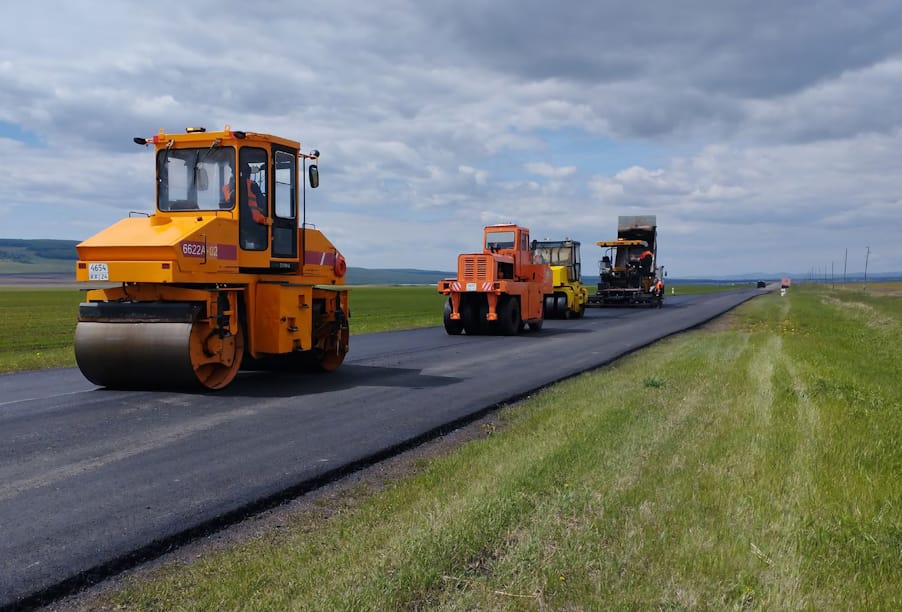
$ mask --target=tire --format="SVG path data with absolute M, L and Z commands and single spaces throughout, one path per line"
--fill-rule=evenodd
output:
M 498 312 L 499 318 L 498 324 L 499 326 L 499 332 L 503 335 L 509 336 L 516 335 L 520 328 L 521 322 L 521 318 L 519 301 L 515 298 L 508 296 L 502 302 Z
M 554 316 L 555 302 L 555 297 L 552 295 L 545 295 L 543 302 L 544 318 L 551 318 Z
M 586 308 L 586 304 L 582 304 L 576 314 L 575 313 L 575 318 L 583 318 L 585 314 Z
M 567 319 L 570 317 L 570 312 L 567 303 L 567 296 L 564 294 L 559 294 L 555 296 L 555 314 L 556 318 Z
M 480 331 L 480 325 L 477 317 L 478 313 L 474 305 L 468 300 L 464 301 L 462 300 L 460 307 L 461 320 L 463 329 L 468 335 L 477 335 Z
M 488 310 L 489 312 L 487 300 L 483 297 L 475 309 L 477 316 L 477 321 L 478 329 L 477 333 L 482 334 L 489 334 L 494 332 L 497 328 L 497 321 L 491 322 L 487 320 Z
M 451 319 L 452 309 L 451 300 L 449 299 L 446 303 L 444 309 L 443 321 L 445 330 L 448 335 L 460 335 L 464 330 L 462 319 L 454 320 Z
M 534 321 L 529 323 L 529 326 L 530 332 L 537 332 L 541 330 L 543 326 L 544 320 L 537 320 L 539 321 Z

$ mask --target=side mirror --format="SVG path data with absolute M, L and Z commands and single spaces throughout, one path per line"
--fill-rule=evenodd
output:
M 208 190 L 209 186 L 209 180 L 207 170 L 204 168 L 199 166 L 195 168 L 195 181 L 196 187 L 198 191 L 204 191 Z
M 315 164 L 311 164 L 308 169 L 309 185 L 310 183 L 311 188 L 317 188 L 319 184 L 318 166 Z

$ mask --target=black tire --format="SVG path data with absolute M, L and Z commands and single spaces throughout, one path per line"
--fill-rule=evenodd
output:
M 498 323 L 500 333 L 507 336 L 516 335 L 520 328 L 521 318 L 519 301 L 514 297 L 506 296 L 501 303 L 498 312 L 499 319 Z
M 491 322 L 487 320 L 488 310 L 489 312 L 487 300 L 484 296 L 480 301 L 476 308 L 478 328 L 477 334 L 489 334 L 494 332 L 497 328 L 497 322 Z
M 444 329 L 448 335 L 460 335 L 464 329 L 462 319 L 454 320 L 451 319 L 452 309 L 451 300 L 449 299 L 446 303 L 444 309 L 444 317 L 443 315 Z
M 586 304 L 582 304 L 576 314 L 575 313 L 575 318 L 583 318 L 585 314 L 586 308 Z
M 554 316 L 555 302 L 555 297 L 552 295 L 545 295 L 543 302 L 544 318 L 551 318 Z
M 533 321 L 529 323 L 529 326 L 530 332 L 537 332 L 541 330 L 543 326 L 544 320 L 539 320 L 537 321 Z
M 556 318 L 567 319 L 570 317 L 570 312 L 567 303 L 567 296 L 564 294 L 557 294 L 555 297 L 555 314 Z
M 467 335 L 475 335 L 480 333 L 480 327 L 477 310 L 474 304 L 472 304 L 470 300 L 464 301 L 462 300 L 460 307 L 461 319 L 463 328 Z

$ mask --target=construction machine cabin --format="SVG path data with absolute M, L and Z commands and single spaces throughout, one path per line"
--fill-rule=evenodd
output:
M 588 289 L 581 283 L 581 263 L 580 242 L 567 239 L 560 241 L 534 241 L 532 246 L 535 262 L 549 264 L 552 274 L 553 293 L 544 296 L 544 318 L 549 319 L 560 319 L 579 318 L 583 316 L 588 302 Z
M 327 371 L 339 367 L 348 349 L 348 295 L 343 286 L 346 264 L 341 252 L 319 230 L 304 226 L 304 177 L 306 173 L 312 188 L 318 185 L 318 152 L 302 154 L 299 142 L 265 134 L 225 130 L 208 133 L 201 128 L 134 139 L 136 143 L 155 147 L 156 205 L 152 215 L 130 215 L 78 245 L 77 281 L 105 285 L 88 291 L 80 309 L 75 335 L 75 353 L 79 368 L 89 380 L 101 386 L 151 388 L 185 386 L 219 389 L 229 384 L 242 367 L 300 367 L 308 364 Z M 310 162 L 308 173 L 301 171 Z
M 458 335 L 465 331 L 468 335 L 490 333 L 509 335 L 517 334 L 528 325 L 532 332 L 542 328 L 544 295 L 552 293 L 551 269 L 546 265 L 535 263 L 528 229 L 511 224 L 484 227 L 483 253 L 458 255 L 457 278 L 441 280 L 438 284 L 438 292 L 449 297 L 444 312 L 444 326 L 447 334 Z
M 656 218 L 653 214 L 643 216 L 619 216 L 617 239 L 612 241 L 600 241 L 595 244 L 605 250 L 599 264 L 599 281 L 595 295 L 588 298 L 591 306 L 627 306 L 642 305 L 659 307 L 663 304 L 664 284 L 663 267 L 658 265 L 657 256 L 657 233 Z

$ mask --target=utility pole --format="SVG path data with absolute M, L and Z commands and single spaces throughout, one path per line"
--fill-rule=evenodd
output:
M 843 285 L 847 284 L 846 283 L 847 262 L 848 256 L 848 248 L 846 248 L 845 251 L 844 265 L 843 272 Z
M 830 274 L 831 280 L 831 289 L 835 289 L 834 265 L 834 264 L 833 260 L 832 262 L 831 260 L 831 276 Z
M 865 267 L 864 272 L 864 285 L 863 289 L 866 290 L 867 276 L 867 272 L 869 256 L 870 248 L 871 247 L 867 246 Z

